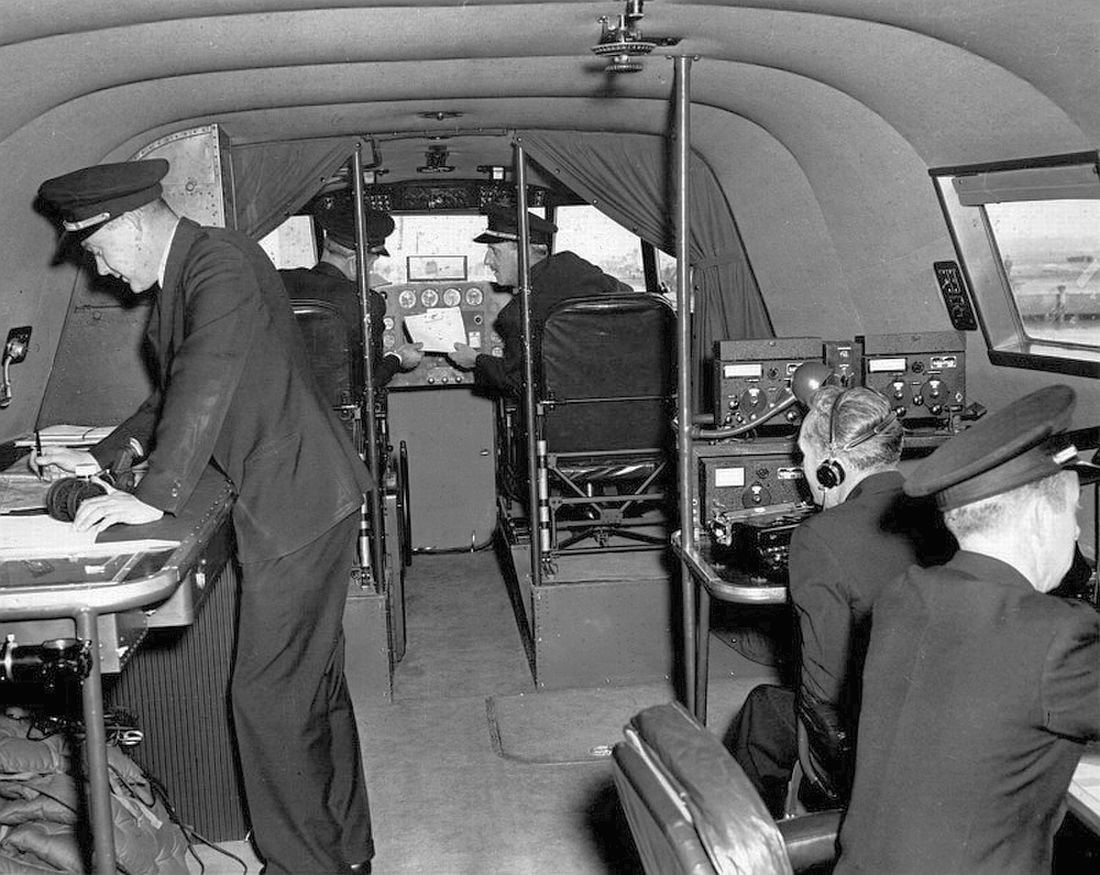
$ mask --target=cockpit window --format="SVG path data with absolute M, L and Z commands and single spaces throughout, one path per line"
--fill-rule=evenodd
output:
M 388 283 L 401 283 L 429 279 L 421 273 L 421 268 L 432 268 L 431 261 L 438 268 L 459 263 L 464 255 L 468 280 L 477 282 L 492 281 L 493 275 L 484 262 L 486 246 L 472 242 L 486 227 L 486 217 L 476 214 L 434 214 L 393 215 L 395 230 L 386 240 L 386 248 L 391 257 L 379 259 L 372 270 Z M 409 275 L 410 264 L 414 275 Z
M 985 208 L 991 233 L 996 243 L 1007 282 L 1025 334 L 1028 339 L 1100 347 L 1100 201 L 1082 200 L 1049 201 L 987 204 Z
M 445 271 L 448 279 L 459 264 L 467 274 L 466 279 L 473 282 L 493 281 L 494 276 L 485 264 L 486 245 L 473 242 L 486 228 L 486 217 L 479 214 L 430 213 L 394 215 L 395 229 L 385 240 L 389 258 L 379 258 L 372 267 L 373 286 L 430 280 L 432 271 Z M 554 219 L 558 229 L 554 243 L 555 251 L 572 251 L 638 291 L 646 289 L 641 239 L 592 206 L 558 206 Z M 317 259 L 309 216 L 294 216 L 260 242 L 278 267 L 311 266 Z M 671 300 L 675 297 L 676 259 L 658 251 L 655 256 L 658 286 L 666 286 Z
M 554 217 L 558 228 L 554 245 L 555 251 L 571 251 L 638 291 L 646 290 L 640 239 L 592 206 L 559 206 Z

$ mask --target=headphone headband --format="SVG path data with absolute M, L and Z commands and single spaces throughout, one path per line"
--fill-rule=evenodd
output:
M 839 452 L 846 452 L 883 433 L 898 417 L 897 410 L 891 410 L 890 413 L 868 431 L 858 435 L 847 442 L 838 449 L 836 445 L 836 414 L 842 398 L 851 389 L 843 389 L 837 394 L 830 409 L 829 420 L 829 441 L 828 448 L 831 454 L 835 456 Z
M 898 417 L 897 412 L 892 410 L 881 422 L 876 425 L 868 432 L 846 443 L 841 449 L 841 451 L 847 451 L 883 433 Z

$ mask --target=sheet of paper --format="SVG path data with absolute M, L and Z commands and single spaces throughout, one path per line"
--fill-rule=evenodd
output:
M 452 352 L 456 343 L 467 343 L 468 341 L 461 311 L 458 307 L 431 308 L 423 314 L 405 316 L 404 322 L 411 341 L 423 343 L 422 351 L 426 352 L 447 353 Z
M 179 541 L 144 539 L 96 543 L 94 531 L 77 531 L 71 523 L 58 521 L 46 515 L 38 516 L 0 516 L 0 559 L 55 556 L 113 554 L 178 547 Z
M 45 507 L 45 501 L 50 485 L 50 481 L 40 480 L 31 471 L 24 472 L 0 472 L 0 514 L 13 510 Z
M 1096 816 L 1100 817 L 1100 749 L 1095 749 L 1090 753 L 1086 752 L 1079 762 L 1072 779 L 1070 792 L 1092 810 Z
M 89 426 L 58 424 L 41 429 L 39 433 L 40 439 L 43 446 L 91 446 L 113 431 L 114 426 Z M 16 447 L 31 447 L 35 445 L 35 439 L 33 434 L 19 438 L 15 442 Z
M 71 523 L 62 522 L 45 515 L 24 517 L 0 516 L 0 555 L 61 555 L 76 551 L 89 549 L 95 544 L 95 533 L 91 531 L 78 532 Z

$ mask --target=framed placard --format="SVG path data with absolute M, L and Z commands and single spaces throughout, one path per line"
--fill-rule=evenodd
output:
M 465 281 L 467 277 L 467 257 L 463 255 L 450 256 L 431 255 L 427 256 L 407 256 L 407 274 L 409 282 Z

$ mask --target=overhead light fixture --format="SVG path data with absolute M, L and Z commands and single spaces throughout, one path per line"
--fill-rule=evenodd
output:
M 625 10 L 614 22 L 605 15 L 597 20 L 603 25 L 599 44 L 591 48 L 592 52 L 609 60 L 604 70 L 609 73 L 639 72 L 643 66 L 643 58 L 658 46 L 671 46 L 679 43 L 680 37 L 644 37 L 637 23 L 644 17 L 642 0 L 626 0 Z
M 425 154 L 426 164 L 417 168 L 417 173 L 447 173 L 452 172 L 455 168 L 448 164 L 449 152 L 447 146 L 430 146 Z
M 439 110 L 437 111 L 426 111 L 417 113 L 418 117 L 429 120 L 442 121 L 452 119 L 460 118 L 464 113 L 460 111 L 455 111 Z

